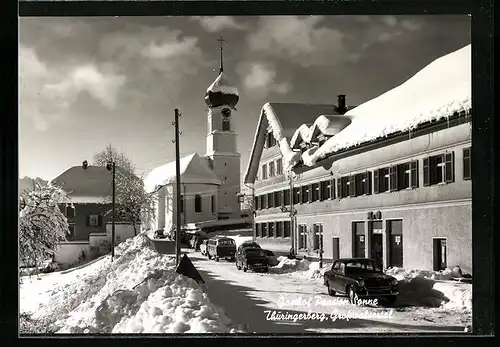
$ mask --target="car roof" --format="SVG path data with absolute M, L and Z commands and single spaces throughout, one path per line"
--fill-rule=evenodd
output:
M 356 261 L 363 262 L 372 262 L 375 260 L 368 258 L 363 258 L 359 257 L 357 258 L 343 258 L 335 260 L 335 262 L 347 263 L 350 262 L 358 262 Z
M 248 247 L 243 250 L 248 251 L 262 251 L 262 249 L 260 248 L 252 247 Z

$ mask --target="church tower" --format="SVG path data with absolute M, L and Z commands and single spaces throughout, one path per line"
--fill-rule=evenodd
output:
M 234 130 L 233 120 L 235 115 L 236 109 L 235 107 L 239 100 L 238 90 L 229 83 L 223 69 L 223 45 L 224 40 L 220 37 L 220 68 L 218 77 L 215 80 L 208 88 L 205 95 L 205 101 L 208 107 L 208 126 L 206 152 L 206 157 L 209 158 L 212 168 L 221 181 L 221 185 L 218 194 L 218 216 L 221 220 L 233 217 L 237 218 L 240 214 L 240 205 L 238 199 L 238 195 L 240 192 L 240 155 L 237 149 L 237 135 Z

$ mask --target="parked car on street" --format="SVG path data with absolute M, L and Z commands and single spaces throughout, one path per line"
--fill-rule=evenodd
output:
M 327 288 L 328 295 L 334 295 L 337 293 L 347 295 L 351 303 L 356 304 L 359 299 L 369 299 L 376 298 L 391 304 L 397 299 L 398 293 L 398 281 L 394 277 L 384 274 L 382 270 L 375 260 L 366 258 L 347 258 L 345 259 L 339 259 L 334 262 L 330 270 L 326 271 L 324 275 L 324 283 Z
M 240 249 L 249 248 L 259 248 L 260 250 L 261 246 L 256 242 L 252 241 L 246 241 L 242 243 L 241 243 L 238 248 L 238 252 Z
M 206 253 L 207 248 L 207 244 L 209 240 L 210 239 L 206 239 L 204 240 L 203 240 L 200 246 L 199 246 L 201 254 L 205 256 L 207 255 L 207 251 Z
M 231 238 L 223 237 L 218 237 L 209 239 L 206 252 L 209 259 L 214 258 L 217 262 L 221 258 L 228 260 L 235 261 L 236 247 L 235 241 Z
M 200 246 L 205 239 L 207 239 L 207 237 L 200 235 L 194 235 L 190 240 L 190 246 L 196 251 L 200 249 Z
M 247 247 L 245 248 L 239 248 L 239 249 L 236 255 L 236 267 L 238 270 L 243 269 L 244 273 L 248 270 L 257 271 L 268 272 L 269 268 L 269 262 L 268 257 L 264 251 L 260 248 L 253 248 Z
M 277 256 L 272 251 L 263 249 L 265 250 L 263 250 L 266 255 L 268 259 L 268 265 L 271 266 L 275 266 L 279 264 L 278 259 L 277 261 Z

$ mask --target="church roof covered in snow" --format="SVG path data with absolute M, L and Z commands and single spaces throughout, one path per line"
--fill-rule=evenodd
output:
M 211 107 L 215 107 L 223 105 L 227 105 L 234 108 L 239 100 L 239 94 L 237 88 L 232 85 L 228 80 L 225 74 L 221 71 L 217 78 L 215 80 L 207 89 L 205 96 L 205 101 L 207 105 Z
M 294 162 L 299 160 L 300 154 L 293 152 L 290 146 L 290 141 L 296 131 L 301 125 L 308 126 L 305 124 L 313 124 L 318 117 L 326 115 L 338 115 L 342 114 L 337 110 L 337 106 L 333 104 L 316 104 L 294 103 L 266 103 L 262 108 L 256 131 L 249 161 L 244 178 L 245 183 L 253 182 L 258 170 L 258 164 L 264 145 L 267 129 L 270 128 L 279 145 L 281 151 L 284 157 L 286 162 Z
M 180 159 L 180 167 L 181 183 L 190 184 L 207 184 L 220 185 L 221 181 L 209 167 L 206 161 L 196 153 L 193 153 Z M 147 175 L 144 181 L 146 192 L 152 192 L 158 188 L 166 185 L 176 183 L 176 172 L 175 161 L 173 161 L 154 169 Z

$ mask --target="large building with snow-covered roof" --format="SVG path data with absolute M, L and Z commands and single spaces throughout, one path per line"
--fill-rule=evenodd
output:
M 458 265 L 466 272 L 472 272 L 471 161 L 471 53 L 470 45 L 434 61 L 401 85 L 344 113 L 335 113 L 332 106 L 319 107 L 306 105 L 281 108 L 270 103 L 263 105 L 244 181 L 254 187 L 255 238 L 262 246 L 278 252 L 288 253 L 292 247 L 297 255 L 318 259 L 321 253 L 326 261 L 347 257 L 369 257 L 377 259 L 385 267 L 393 266 L 431 270 L 437 270 Z
M 215 80 L 207 89 L 205 96 L 205 101 L 208 107 L 207 120 L 206 148 L 204 156 L 194 153 L 184 157 L 180 160 L 181 188 L 181 206 L 176 205 L 176 183 L 175 160 L 152 170 L 145 179 L 146 190 L 158 193 L 157 214 L 156 220 L 150 228 L 171 230 L 176 224 L 176 212 L 178 207 L 181 211 L 181 225 L 187 225 L 205 222 L 227 220 L 239 220 L 241 216 L 239 197 L 241 185 L 240 172 L 240 155 L 237 148 L 237 134 L 234 130 L 232 123 L 236 112 L 236 106 L 239 100 L 239 94 L 237 88 L 232 86 L 224 72 L 223 68 L 221 47 L 221 62 L 219 74 Z

